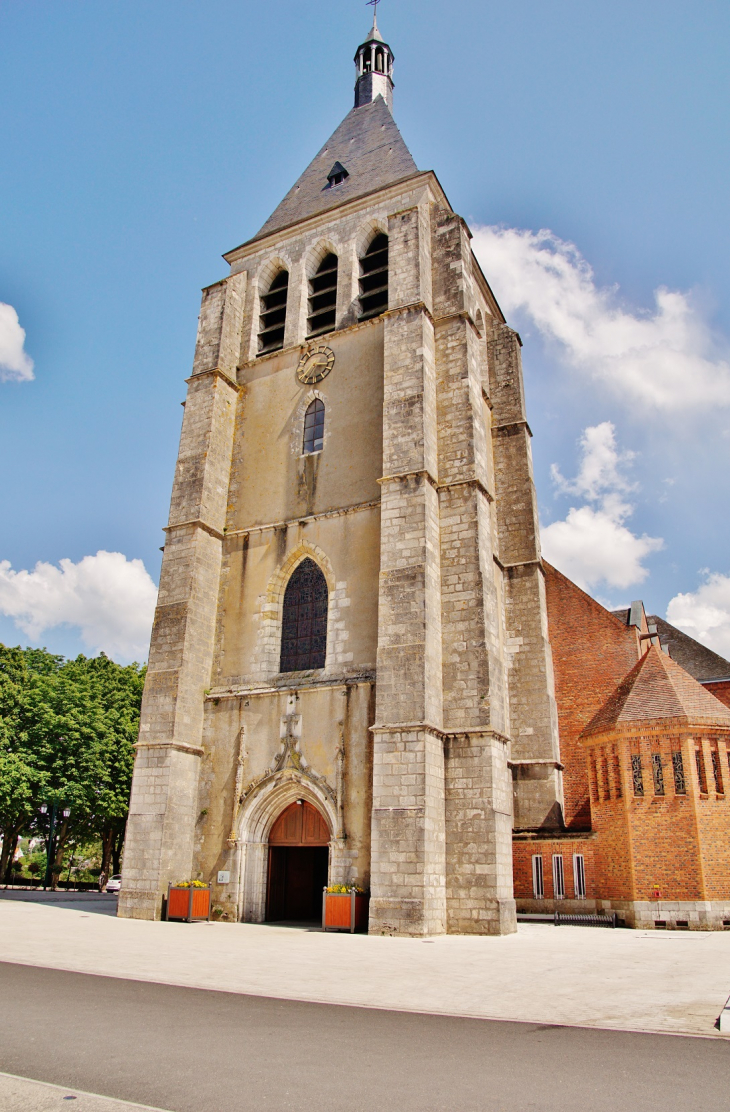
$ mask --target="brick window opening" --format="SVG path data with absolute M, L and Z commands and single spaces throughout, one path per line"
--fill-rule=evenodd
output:
M 723 794 L 724 791 L 719 752 L 716 748 L 711 749 L 711 757 L 715 789 L 718 794 Z
M 695 750 L 695 761 L 696 765 L 699 789 L 701 794 L 707 794 L 707 782 L 706 777 L 704 757 L 701 749 L 698 746 Z
M 280 673 L 321 668 L 325 667 L 328 603 L 328 590 L 324 574 L 313 560 L 306 558 L 297 566 L 286 587 L 283 606 Z
M 363 321 L 378 316 L 388 309 L 388 253 L 389 245 L 388 236 L 382 233 L 375 236 L 365 254 L 360 260 L 359 296 L 360 308 L 359 319 Z
M 576 899 L 586 899 L 585 863 L 583 854 L 573 854 L 573 861 L 574 890 Z
M 600 763 L 602 775 L 604 799 L 609 800 L 611 799 L 611 790 L 609 774 L 608 762 L 605 756 L 602 756 Z
M 600 797 L 599 792 L 597 766 L 595 758 L 592 754 L 590 760 L 590 788 L 591 798 L 593 802 L 600 802 Z
M 621 766 L 618 754 L 614 754 L 613 759 L 615 793 L 617 798 L 622 798 Z
M 635 796 L 643 797 L 644 793 L 643 773 L 640 754 L 633 754 L 631 757 L 631 762 L 633 786 L 633 792 Z
M 652 764 L 652 772 L 654 784 L 654 795 L 661 796 L 665 795 L 664 775 L 661 754 L 657 753 L 653 753 L 651 758 Z
M 681 752 L 677 751 L 672 753 L 672 761 L 675 790 L 675 794 L 686 794 L 686 783 L 683 762 L 683 758 Z
M 336 308 L 338 269 L 338 257 L 331 252 L 321 262 L 315 274 L 309 281 L 309 290 L 307 332 L 309 338 L 336 329 Z
M 303 453 L 307 454 L 321 451 L 323 447 L 323 441 L 325 410 L 324 403 L 319 399 L 315 399 L 308 407 L 305 414 L 303 442 Z
M 267 293 L 261 296 L 261 307 L 258 340 L 259 350 L 257 354 L 261 355 L 283 348 L 285 328 L 289 276 L 288 271 L 282 270 L 275 276 L 270 285 Z
M 540 899 L 544 898 L 544 887 L 543 860 L 541 855 L 532 855 L 532 862 L 533 895 L 535 899 Z
M 554 899 L 563 899 L 565 895 L 564 868 L 562 855 L 552 855 L 552 862 L 553 883 Z

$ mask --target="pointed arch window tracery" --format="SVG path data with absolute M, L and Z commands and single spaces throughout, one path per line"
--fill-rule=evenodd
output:
M 280 673 L 321 668 L 325 667 L 327 634 L 328 596 L 327 582 L 321 570 L 311 558 L 307 557 L 297 566 L 289 580 L 284 595 L 282 618 Z

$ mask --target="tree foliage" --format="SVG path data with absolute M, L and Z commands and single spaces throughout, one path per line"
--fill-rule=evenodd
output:
M 136 664 L 122 667 L 102 654 L 95 658 L 78 657 L 71 661 L 42 650 L 0 647 L 0 832 L 3 837 L 0 878 L 5 879 L 11 867 L 17 841 L 21 835 L 40 835 L 48 842 L 51 806 L 56 803 L 60 815 L 56 829 L 56 863 L 59 867 L 67 843 L 99 838 L 103 847 L 102 870 L 108 873 L 111 863 L 118 870 L 126 820 L 145 669 Z

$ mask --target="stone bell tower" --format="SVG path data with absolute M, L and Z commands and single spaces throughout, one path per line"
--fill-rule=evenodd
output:
M 120 905 L 122 915 L 159 918 L 167 884 L 192 875 L 211 883 L 215 907 L 228 918 L 262 921 L 287 904 L 287 877 L 276 862 L 308 861 L 327 831 L 326 867 L 330 882 L 358 884 L 370 890 L 370 931 L 385 934 L 500 933 L 515 930 L 511 853 L 512 830 L 560 827 L 562 788 L 544 588 L 518 336 L 508 325 L 471 249 L 469 228 L 452 208 L 434 172 L 418 170 L 392 117 L 393 55 L 375 23 L 356 54 L 355 105 L 257 234 L 225 255 L 230 275 L 204 292 L 171 503 L 134 777 Z M 313 818 L 310 835 L 287 814 L 305 802 Z

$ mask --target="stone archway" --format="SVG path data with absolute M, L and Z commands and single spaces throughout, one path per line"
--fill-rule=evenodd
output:
M 271 831 L 280 815 L 298 799 L 304 800 L 323 816 L 330 831 L 337 831 L 337 812 L 335 794 L 322 780 L 318 780 L 301 770 L 285 769 L 267 777 L 252 787 L 246 795 L 238 819 L 238 834 L 236 842 L 237 862 L 237 887 L 238 919 L 245 922 L 264 922 L 266 914 L 269 838 Z M 330 842 L 329 879 L 332 883 L 338 882 L 347 869 L 348 859 L 345 841 L 332 837 Z
M 266 905 L 266 920 L 271 922 L 282 921 L 317 921 L 321 916 L 322 890 L 327 883 L 331 834 L 325 818 L 318 809 L 304 799 L 298 799 L 284 809 L 274 823 L 269 834 Z

